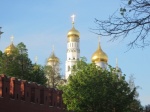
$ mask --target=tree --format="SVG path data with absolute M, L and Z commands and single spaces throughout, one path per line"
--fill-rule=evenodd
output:
M 130 108 L 131 112 L 143 112 L 143 108 L 139 100 L 135 99 L 134 99 L 132 103 L 130 104 Z
M 53 67 L 50 65 L 46 65 L 44 68 L 44 72 L 46 76 L 47 80 L 47 86 L 49 87 L 56 88 L 58 86 L 61 79 L 60 72 L 59 68 L 56 68 L 54 65 Z
M 144 107 L 144 112 L 150 112 L 150 104 L 149 104 Z
M 26 76 L 30 75 L 30 74 L 32 67 L 32 63 L 30 59 L 29 59 L 26 50 L 27 52 L 26 45 L 25 47 L 24 42 L 23 44 L 22 42 L 18 44 L 16 48 L 15 46 L 9 50 L 9 54 L 8 52 L 2 53 L 1 54 L 0 58 L 1 64 L 1 68 L 0 73 L 3 73 L 9 76 L 17 77 L 17 78 L 26 80 L 27 79 Z M 20 51 L 25 51 L 23 52 Z
M 44 69 L 41 65 L 33 64 L 32 63 L 32 62 L 28 56 L 28 52 L 26 51 L 28 51 L 25 44 L 22 42 L 17 45 L 15 50 L 12 51 L 14 52 L 8 53 L 10 54 L 0 52 L 0 74 L 6 74 L 8 76 L 14 77 L 24 80 L 35 82 L 39 84 L 45 85 L 46 81 L 46 79 L 44 73 Z
M 136 90 L 136 88 L 133 88 L 133 90 L 130 89 L 129 84 L 125 80 L 125 76 L 120 77 L 115 73 L 113 68 L 109 67 L 107 71 L 97 66 L 94 63 L 88 64 L 82 60 L 77 62 L 77 63 L 73 68 L 73 72 L 69 78 L 67 84 L 61 87 L 61 89 L 63 92 L 63 98 L 64 104 L 66 104 L 68 110 L 70 110 L 78 112 L 132 112 L 130 108 L 131 102 L 133 104 Z
M 25 56 L 28 57 L 28 51 L 25 44 L 22 42 L 20 42 L 17 46 L 17 48 L 20 54 Z
M 39 84 L 46 85 L 47 78 L 46 77 L 44 73 L 44 67 L 40 65 L 37 65 L 36 63 L 34 64 L 33 65 L 32 71 L 30 76 L 28 76 L 28 80 L 34 82 L 35 82 Z
M 135 93 L 134 99 L 132 103 L 130 105 L 131 112 L 140 112 L 144 109 L 143 108 L 138 98 L 139 95 L 137 91 Z M 132 74 L 129 78 L 129 82 L 128 83 L 131 90 L 135 89 L 134 88 L 139 88 L 139 86 L 137 86 L 135 87 L 134 80 L 134 78 Z
M 0 73 L 2 74 L 6 74 L 6 75 L 15 77 L 20 78 L 21 73 L 19 68 L 20 68 L 19 62 L 18 61 L 17 62 L 18 58 L 17 56 L 19 55 L 13 54 L 15 55 L 11 54 L 7 55 L 8 54 L 2 53 L 0 57 Z
M 134 34 L 137 36 L 133 37 L 132 37 L 131 42 L 128 43 L 128 46 L 131 48 L 135 47 L 133 46 L 140 47 L 144 47 L 149 45 L 150 43 L 148 36 L 149 36 L 150 28 L 150 1 L 148 0 L 128 0 L 128 2 L 125 0 L 121 0 L 123 1 L 123 5 L 120 9 L 120 16 L 116 16 L 119 15 L 115 13 L 111 16 L 110 16 L 108 20 L 101 20 L 95 19 L 95 22 L 98 26 L 98 28 L 94 30 L 98 30 L 100 32 L 95 32 L 99 35 L 106 36 L 112 36 L 111 41 L 113 41 L 119 38 L 120 37 L 124 38 L 131 34 Z M 133 36 L 135 35 L 131 35 Z
M 21 79 L 26 79 L 27 81 L 28 77 L 29 75 L 30 77 L 30 71 L 31 73 L 32 69 L 33 66 L 31 61 L 28 57 L 28 49 L 27 49 L 25 44 L 22 42 L 21 42 L 17 45 L 18 53 L 19 51 L 18 60 L 20 67 L 19 66 L 21 73 Z

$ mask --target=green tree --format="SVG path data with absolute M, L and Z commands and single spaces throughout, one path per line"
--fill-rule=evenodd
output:
M 36 63 L 34 64 L 33 65 L 32 71 L 30 76 L 28 76 L 28 80 L 34 82 L 38 83 L 39 84 L 46 85 L 47 78 L 45 76 L 44 71 L 44 67 L 40 65 L 37 65 Z
M 22 42 L 20 42 L 17 46 L 17 47 L 19 54 L 17 57 L 18 61 L 20 66 L 19 65 L 19 69 L 21 72 L 21 77 L 19 78 L 24 79 L 28 80 L 28 75 L 29 77 L 33 67 L 32 62 L 29 58 L 28 55 L 28 49 L 27 49 L 25 44 Z
M 149 104 L 144 107 L 144 112 L 150 112 L 150 104 Z
M 73 72 L 69 78 L 67 84 L 61 87 L 63 91 L 63 98 L 64 104 L 66 104 L 68 110 L 70 110 L 78 112 L 132 112 L 130 106 L 134 101 L 136 90 L 136 88 L 130 89 L 129 84 L 125 80 L 125 76 L 123 76 L 119 77 L 114 71 L 114 69 L 110 67 L 106 70 L 102 69 L 94 64 L 95 63 L 88 64 L 84 61 L 81 60 L 76 63 L 78 64 L 73 67 Z
M 115 13 L 106 20 L 103 20 L 95 19 L 95 21 L 98 27 L 96 30 L 98 30 L 97 34 L 105 36 L 112 36 L 111 41 L 113 41 L 119 38 L 123 38 L 123 39 L 131 34 L 132 34 L 132 38 L 131 38 L 129 43 L 128 44 L 129 47 L 131 48 L 135 46 L 142 47 L 148 46 L 150 43 L 149 39 L 150 25 L 150 1 L 148 0 L 121 0 L 122 2 L 120 10 L 118 10 L 120 14 L 118 16 L 118 13 Z M 136 35 L 133 35 L 134 34 Z
M 28 51 L 25 44 L 22 42 L 17 45 L 15 50 L 12 51 L 14 52 L 8 53 L 10 54 L 0 52 L 0 74 L 4 74 L 8 76 L 14 77 L 25 80 L 29 81 L 38 82 L 36 83 L 40 84 L 44 85 L 46 81 L 46 79 L 44 75 L 44 70 L 42 66 L 34 64 L 32 64 L 32 62 L 28 56 Z
M 61 80 L 60 72 L 59 68 L 58 68 L 55 66 L 52 67 L 51 65 L 46 65 L 44 68 L 44 72 L 46 76 L 47 80 L 47 86 L 54 88 L 58 88 L 57 87 L 59 84 Z
M 2 53 L 0 57 L 0 73 L 2 74 L 6 74 L 6 75 L 15 77 L 20 78 L 18 77 L 22 74 L 21 73 L 19 69 L 20 65 L 19 67 L 19 62 L 17 60 L 17 55 L 13 55 L 13 54 L 8 55 L 4 53 Z
M 135 99 L 134 99 L 132 103 L 130 104 L 130 108 L 131 112 L 143 112 L 143 108 L 139 100 Z

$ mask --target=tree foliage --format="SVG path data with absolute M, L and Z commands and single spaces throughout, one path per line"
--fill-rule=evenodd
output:
M 44 71 L 44 67 L 35 63 L 34 65 L 33 63 L 32 72 L 31 70 L 31 74 L 32 75 L 28 76 L 28 80 L 29 80 L 33 82 L 37 82 L 39 84 L 46 85 L 47 78 L 46 77 Z
M 44 67 L 44 72 L 47 78 L 47 86 L 53 88 L 57 88 L 57 87 L 59 84 L 61 80 L 60 71 L 60 69 L 55 66 L 51 67 L 53 66 L 47 65 Z
M 150 28 L 150 1 L 148 0 L 122 0 L 122 6 L 119 11 L 120 12 L 120 16 L 117 16 L 119 15 L 115 13 L 111 16 L 110 16 L 108 20 L 101 20 L 95 19 L 95 23 L 97 24 L 98 28 L 94 30 L 100 31 L 95 33 L 104 36 L 112 36 L 111 41 L 113 41 L 119 38 L 120 37 L 124 38 L 131 34 L 135 34 L 131 36 L 133 37 L 131 38 L 129 43 L 128 44 L 129 47 L 131 48 L 135 46 L 142 47 L 148 46 L 150 43 L 148 36 L 149 36 Z
M 9 55 L 5 53 L 0 52 L 0 74 L 6 74 L 8 76 L 14 77 L 24 80 L 36 82 L 40 84 L 45 84 L 46 80 L 45 76 L 44 75 L 44 71 L 42 66 L 34 64 L 32 64 L 32 62 L 28 56 L 28 52 L 26 51 L 28 51 L 25 44 L 22 42 L 20 43 L 16 46 L 17 50 L 16 48 L 15 52 L 10 53 Z
M 73 67 L 73 72 L 69 78 L 69 79 L 66 85 L 62 86 L 61 88 L 63 91 L 63 100 L 66 105 L 67 105 L 67 109 L 70 110 L 78 112 L 132 112 L 131 108 L 130 108 L 135 99 L 135 96 L 136 88 L 130 89 L 129 85 L 125 80 L 125 76 L 123 76 L 119 77 L 114 71 L 114 69 L 110 67 L 106 70 L 104 70 L 97 66 L 93 63 L 91 64 L 87 64 L 87 63 L 83 61 L 79 61 L 76 63 L 78 64 Z
M 149 104 L 144 107 L 144 112 L 150 112 L 150 104 Z

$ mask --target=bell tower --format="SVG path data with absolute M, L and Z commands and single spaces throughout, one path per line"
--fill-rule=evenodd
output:
M 75 29 L 74 24 L 75 15 L 73 15 L 71 16 L 72 20 L 72 29 L 68 32 L 67 37 L 67 55 L 66 66 L 65 75 L 65 79 L 69 79 L 68 78 L 71 73 L 72 66 L 76 64 L 77 61 L 80 57 L 80 46 L 79 44 L 80 40 L 79 36 L 80 38 L 80 32 L 79 34 L 78 30 Z

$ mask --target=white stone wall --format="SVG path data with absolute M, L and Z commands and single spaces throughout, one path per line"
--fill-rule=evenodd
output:
M 98 62 L 94 64 L 96 64 L 96 65 L 101 67 L 102 69 L 106 69 L 107 68 L 107 64 L 104 62 Z
M 77 61 L 80 57 L 80 49 L 79 40 L 77 39 L 79 41 L 68 41 L 67 46 L 67 57 L 66 64 L 65 75 L 65 79 L 69 79 L 68 78 L 71 73 L 71 70 L 72 66 L 76 64 Z M 78 36 L 77 38 L 79 38 Z

